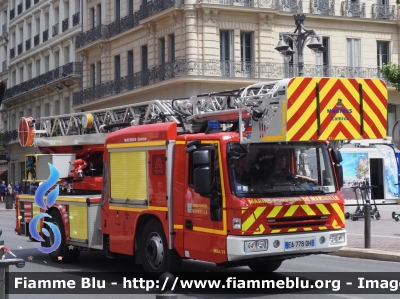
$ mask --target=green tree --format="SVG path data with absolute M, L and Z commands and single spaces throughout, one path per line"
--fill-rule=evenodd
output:
M 400 91 L 400 66 L 392 62 L 387 63 L 389 64 L 384 64 L 379 70 L 385 80 L 389 82 L 397 91 Z

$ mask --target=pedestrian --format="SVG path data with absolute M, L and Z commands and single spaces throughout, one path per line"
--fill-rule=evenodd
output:
M 10 182 L 7 187 L 8 191 L 8 194 L 12 195 L 13 193 L 13 191 L 12 182 Z
M 7 186 L 6 186 L 4 181 L 2 181 L 2 184 L 0 186 L 0 193 L 1 201 L 4 201 L 5 199 L 6 192 Z

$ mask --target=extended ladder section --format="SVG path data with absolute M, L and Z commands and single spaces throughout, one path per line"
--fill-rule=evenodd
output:
M 238 90 L 212 93 L 171 100 L 157 100 L 115 107 L 92 111 L 46 117 L 38 119 L 28 118 L 21 118 L 19 126 L 19 138 L 22 146 L 51 146 L 97 144 L 102 144 L 108 133 L 125 127 L 166 122 L 176 122 L 178 126 L 178 133 L 197 133 L 205 130 L 204 123 L 208 120 L 216 120 L 225 125 L 225 129 L 230 128 L 233 123 L 238 122 L 239 118 L 249 121 L 254 110 L 258 113 L 257 107 L 268 98 L 272 99 L 274 94 L 282 84 L 281 81 L 252 85 Z M 240 111 L 241 117 L 237 116 Z
M 134 126 L 165 122 L 177 122 L 178 133 L 197 133 L 206 131 L 208 120 L 218 120 L 223 131 L 239 131 L 241 143 L 257 142 L 328 140 L 361 139 L 386 138 L 387 100 L 387 87 L 380 79 L 326 78 L 305 78 L 301 77 L 271 82 L 258 83 L 237 90 L 211 93 L 170 100 L 157 100 L 98 110 L 41 118 L 37 120 L 30 118 L 21 118 L 19 126 L 19 138 L 22 146 L 51 146 L 97 144 L 103 144 L 108 133 L 129 126 Z

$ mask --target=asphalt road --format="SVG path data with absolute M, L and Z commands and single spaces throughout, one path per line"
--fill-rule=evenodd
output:
M 110 259 L 106 258 L 105 254 L 100 252 L 82 252 L 78 262 L 71 264 L 56 264 L 52 262 L 47 255 L 42 253 L 34 247 L 35 242 L 31 242 L 26 238 L 15 235 L 14 230 L 14 212 L 10 211 L 0 211 L 0 227 L 3 231 L 3 235 L 0 238 L 4 240 L 6 245 L 20 258 L 24 259 L 26 263 L 25 267 L 20 269 L 13 267 L 10 268 L 10 272 L 64 272 L 68 271 L 85 272 L 94 272 L 103 273 L 120 271 L 123 272 L 139 272 L 144 271 L 139 267 L 134 265 L 132 258 L 126 258 Z M 302 272 L 301 275 L 307 276 L 309 272 L 394 272 L 399 271 L 399 263 L 345 258 L 327 255 L 318 255 L 314 256 L 293 259 L 284 262 L 277 272 L 282 274 L 291 273 Z M 36 299 L 55 298 L 59 299 L 84 298 L 102 299 L 109 298 L 126 298 L 153 299 L 156 295 L 109 295 L 105 294 L 97 295 L 37 295 L 33 294 L 25 295 L 18 295 L 10 295 L 10 299 L 23 299 L 28 298 Z M 238 272 L 242 272 L 253 273 L 248 267 L 241 267 L 232 269 L 223 269 L 217 268 L 214 264 L 190 260 L 183 262 L 182 271 L 189 272 L 226 272 L 234 274 Z M 265 298 L 267 295 L 204 295 L 178 295 L 178 299 L 197 298 Z M 391 298 L 393 295 L 358 295 L 335 294 L 322 296 L 327 297 L 358 298 Z M 279 298 L 320 298 L 322 295 L 283 294 L 281 295 L 268 295 L 268 297 Z M 399 280 L 400 276 L 393 273 Z M 398 295 L 400 291 L 396 291 Z

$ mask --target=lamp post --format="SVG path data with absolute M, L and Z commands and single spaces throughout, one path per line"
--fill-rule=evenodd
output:
M 303 52 L 304 46 L 310 37 L 310 41 L 307 46 L 311 49 L 314 54 L 319 55 L 325 50 L 321 42 L 322 38 L 316 34 L 316 32 L 312 29 L 306 29 L 304 26 L 304 22 L 306 15 L 302 14 L 298 14 L 293 16 L 295 21 L 296 27 L 292 32 L 280 32 L 280 39 L 276 48 L 274 48 L 284 56 L 286 61 L 290 61 L 293 54 L 297 52 L 298 56 L 298 74 L 301 78 L 304 74 L 304 65 Z M 290 48 L 286 41 L 293 41 L 294 46 L 296 47 L 296 51 Z

